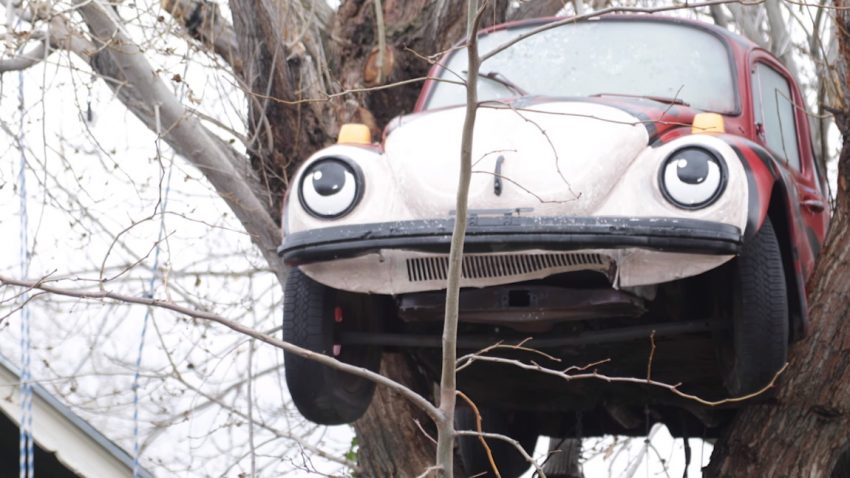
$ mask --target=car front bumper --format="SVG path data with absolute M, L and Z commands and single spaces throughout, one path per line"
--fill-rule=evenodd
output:
M 550 217 L 520 216 L 506 212 L 497 215 L 489 211 L 473 211 L 469 219 L 464 248 L 461 287 L 485 287 L 523 282 L 575 271 L 594 271 L 605 275 L 613 286 L 625 288 L 657 284 L 697 275 L 717 267 L 734 257 L 741 247 L 742 235 L 738 227 L 723 223 L 700 220 L 657 217 Z M 289 234 L 278 251 L 287 264 L 296 266 L 313 279 L 332 288 L 362 293 L 399 294 L 445 289 L 449 270 L 448 256 L 454 219 L 417 220 L 328 227 Z
M 473 214 L 469 217 L 464 249 L 466 253 L 493 253 L 536 249 L 554 251 L 637 248 L 657 251 L 711 255 L 735 255 L 741 246 L 742 234 L 740 228 L 728 224 L 702 220 L 658 217 L 550 217 L 518 216 L 506 211 L 502 214 L 484 215 Z M 435 253 L 448 253 L 455 219 L 435 219 L 431 220 L 414 220 L 330 227 L 289 234 L 277 251 L 289 265 L 297 265 L 351 258 L 383 250 L 402 250 Z

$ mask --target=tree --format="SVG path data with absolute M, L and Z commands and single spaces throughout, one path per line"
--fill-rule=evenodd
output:
M 850 49 L 848 2 L 837 0 L 832 4 L 839 54 L 836 71 L 834 104 L 831 109 L 844 140 L 838 160 L 838 190 L 830 231 L 815 272 L 808 285 L 811 296 L 810 310 L 812 327 L 810 337 L 796 345 L 789 354 L 790 365 L 774 403 L 751 405 L 741 412 L 718 444 L 709 469 L 709 476 L 846 476 L 849 425 L 846 399 L 850 378 L 844 365 L 848 351 L 848 334 L 844 326 L 850 304 L 847 297 L 848 269 L 848 213 L 850 205 L 850 112 L 848 108 Z
M 114 9 L 101 0 L 74 2 L 71 10 L 33 9 L 11 3 L 10 11 L 47 35 L 30 37 L 36 46 L 13 59 L 0 61 L 0 72 L 24 68 L 43 60 L 54 50 L 68 50 L 85 59 L 129 110 L 184 158 L 199 169 L 227 203 L 281 283 L 288 273 L 275 252 L 280 240 L 278 213 L 288 182 L 300 160 L 332 141 L 342 122 L 360 122 L 369 125 L 375 137 L 390 118 L 409 110 L 434 57 L 461 38 L 466 26 L 464 2 L 345 0 L 336 11 L 320 0 L 267 1 L 231 0 L 232 26 L 214 4 L 191 0 L 164 0 L 163 6 L 195 41 L 212 52 L 228 67 L 244 92 L 247 103 L 245 153 L 226 143 L 179 101 L 156 73 Z M 361 438 L 358 458 L 365 475 L 416 475 L 433 462 L 434 447 L 415 424 L 429 422 L 424 413 L 389 389 L 381 388 L 368 414 L 354 426 Z M 710 13 L 719 24 L 730 23 L 793 63 L 778 1 L 767 1 L 764 9 L 736 4 L 711 6 Z M 844 183 L 839 182 L 837 213 L 828 245 L 822 259 L 814 284 L 813 320 L 816 324 L 842 298 L 837 295 L 842 269 Z M 827 400 L 840 396 L 829 389 L 809 386 L 812 373 L 797 364 L 828 364 L 837 359 L 819 355 L 804 361 L 795 353 L 779 402 L 791 396 L 786 391 L 799 389 L 830 391 L 808 401 L 806 410 L 829 401 L 825 414 L 842 413 L 842 407 Z M 497 0 L 489 3 L 481 19 L 484 26 L 512 19 L 551 15 L 565 7 L 562 1 L 541 0 L 518 3 Z M 764 405 L 742 414 L 728 440 L 719 446 L 725 465 L 717 464 L 721 473 L 739 469 L 737 437 L 756 437 L 768 430 L 746 415 L 759 410 L 777 410 Z M 428 384 L 423 384 L 403 355 L 386 355 L 381 372 L 428 397 Z M 841 334 L 818 334 L 797 348 L 812 346 L 811 353 L 842 350 L 834 344 L 823 346 L 827 339 Z M 848 37 L 838 34 L 841 56 L 838 72 L 846 72 Z M 576 2 L 571 7 L 577 13 L 606 6 L 610 2 Z M 847 22 L 839 0 L 834 11 L 839 33 Z M 846 107 L 839 101 L 837 119 L 846 136 Z M 844 421 L 831 418 L 829 427 L 838 434 Z M 820 456 L 824 463 L 833 463 L 840 450 Z M 813 40 L 811 50 L 823 58 L 821 40 Z M 846 145 L 840 159 L 841 178 L 846 172 Z M 823 331 L 839 331 L 837 313 L 830 324 Z M 837 387 L 850 381 L 831 380 Z

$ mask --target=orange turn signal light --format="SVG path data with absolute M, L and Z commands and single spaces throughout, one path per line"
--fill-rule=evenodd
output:
M 355 123 L 348 123 L 341 126 L 336 143 L 345 144 L 371 144 L 371 133 L 369 129 L 365 124 Z
M 724 133 L 725 129 L 724 120 L 722 115 L 715 113 L 699 113 L 694 116 L 692 127 L 692 133 Z

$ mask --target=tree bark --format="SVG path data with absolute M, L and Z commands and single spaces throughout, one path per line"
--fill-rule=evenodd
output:
M 367 477 L 412 477 L 417 476 L 434 464 L 436 429 L 431 419 L 421 410 L 397 393 L 385 387 L 377 387 L 374 399 L 366 415 L 354 424 L 357 433 L 359 446 L 357 458 L 360 471 L 358 476 Z M 406 386 L 425 397 L 432 398 L 432 386 L 405 353 L 386 353 L 382 359 L 381 374 Z M 454 476 L 463 476 L 462 470 L 456 464 Z M 381 416 L 390 417 L 386 419 L 377 419 Z
M 826 242 L 808 288 L 811 293 L 811 336 L 791 348 L 789 367 L 781 381 L 775 401 L 750 406 L 740 412 L 716 446 L 706 476 L 714 477 L 751 476 L 799 476 L 816 477 L 845 476 L 833 474 L 837 464 L 845 461 L 850 437 L 850 369 L 846 366 L 850 358 L 850 330 L 845 326 L 850 309 L 847 287 L 850 282 L 850 142 L 850 115 L 847 106 L 848 65 L 850 61 L 850 0 L 836 0 L 834 4 L 840 53 L 839 64 L 844 91 L 839 100 L 836 122 L 843 136 L 843 146 L 839 157 L 837 202 Z

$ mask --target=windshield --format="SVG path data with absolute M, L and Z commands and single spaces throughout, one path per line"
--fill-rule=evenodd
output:
M 534 95 L 565 97 L 604 95 L 637 96 L 680 101 L 702 110 L 731 114 L 737 111 L 730 58 L 723 43 L 712 34 L 687 25 L 650 21 L 591 21 L 566 25 L 542 32 L 515 44 L 481 64 L 478 94 L 479 101 L 519 96 L 519 91 Z M 429 109 L 466 103 L 463 85 L 437 81 L 427 103 Z M 482 55 L 516 36 L 538 27 L 534 25 L 497 31 L 480 37 L 479 50 Z M 461 49 L 451 55 L 438 77 L 454 81 L 465 78 L 468 69 L 466 52 Z

